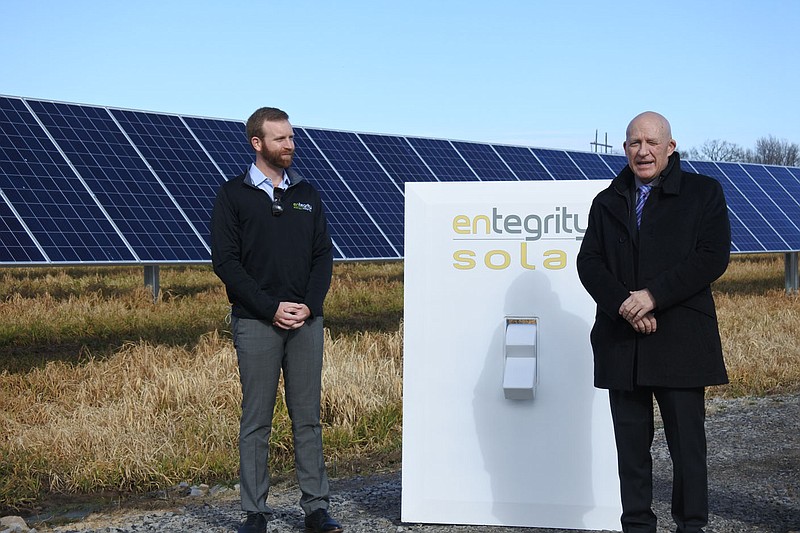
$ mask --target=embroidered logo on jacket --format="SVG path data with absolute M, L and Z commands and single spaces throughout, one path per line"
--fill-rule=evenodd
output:
M 292 205 L 293 209 L 297 210 L 301 210 L 305 211 L 310 212 L 312 211 L 312 207 L 311 204 L 298 202 L 294 202 Z

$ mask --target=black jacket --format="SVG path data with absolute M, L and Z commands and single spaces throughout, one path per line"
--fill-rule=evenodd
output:
M 225 285 L 233 315 L 238 317 L 271 320 L 275 314 L 281 300 L 307 304 L 313 316 L 322 316 L 324 300 L 329 288 L 332 274 L 332 244 L 328 232 L 323 206 L 317 190 L 297 172 L 287 169 L 291 184 L 283 194 L 281 201 L 284 211 L 280 216 L 273 216 L 271 208 L 272 203 L 268 194 L 251 183 L 248 171 L 222 185 L 216 198 L 211 221 L 211 247 L 213 269 Z
M 710 284 L 726 271 L 730 252 L 730 230 L 727 207 L 720 183 L 714 178 L 681 171 L 679 156 L 676 151 L 660 187 L 653 190 L 645 206 L 638 240 L 632 217 L 631 188 L 635 186 L 633 173 L 628 166 L 593 200 L 587 228 L 577 260 L 577 269 L 582 283 L 598 305 L 591 337 L 595 366 L 595 387 L 630 390 L 634 385 L 680 387 L 695 387 L 727 383 L 716 314 Z M 638 334 L 617 312 L 631 290 L 649 289 L 656 302 L 657 331 L 650 335 Z

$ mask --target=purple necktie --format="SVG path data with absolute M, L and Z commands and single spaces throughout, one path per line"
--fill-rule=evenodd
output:
M 635 207 L 637 224 L 637 229 L 641 224 L 642 213 L 644 205 L 646 202 L 652 187 L 648 185 L 641 185 L 637 190 L 637 202 Z

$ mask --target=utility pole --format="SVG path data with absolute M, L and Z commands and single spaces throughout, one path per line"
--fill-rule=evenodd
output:
M 596 130 L 594 142 L 590 142 L 590 146 L 592 147 L 592 151 L 597 152 L 599 148 L 603 148 L 603 153 L 609 153 L 612 146 L 608 144 L 608 135 L 606 131 L 605 135 L 605 139 L 604 143 L 598 143 L 598 130 Z

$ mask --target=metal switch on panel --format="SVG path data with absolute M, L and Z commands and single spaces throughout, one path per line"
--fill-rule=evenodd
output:
M 534 398 L 537 379 L 537 353 L 538 319 L 533 317 L 506 317 L 505 322 L 503 387 L 505 398 L 513 400 L 529 400 Z

